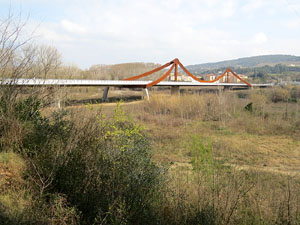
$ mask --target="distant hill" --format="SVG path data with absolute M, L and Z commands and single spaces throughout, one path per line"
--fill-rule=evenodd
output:
M 192 71 L 200 71 L 204 70 L 220 68 L 225 67 L 255 67 L 267 65 L 284 64 L 300 64 L 300 56 L 286 55 L 261 55 L 263 56 L 258 56 L 248 57 L 231 60 L 221 61 L 219 62 L 209 63 L 190 65 L 186 67 Z

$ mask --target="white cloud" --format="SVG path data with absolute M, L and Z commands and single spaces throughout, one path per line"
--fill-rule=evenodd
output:
M 259 11 L 263 10 L 264 16 L 269 15 L 269 16 L 273 16 L 276 14 L 278 15 L 279 11 L 281 14 L 287 7 L 286 2 L 283 0 L 279 1 L 269 0 L 247 0 L 245 1 L 239 1 L 244 3 L 241 7 L 240 9 L 243 14 L 248 17 L 257 17 Z
M 296 12 L 298 15 L 300 12 L 300 4 L 298 0 L 290 0 L 285 2 L 287 3 L 289 9 L 292 11 Z
M 177 8 L 182 4 L 182 0 L 161 0 L 162 4 L 166 7 Z
M 68 37 L 67 39 L 64 35 L 61 35 L 52 30 L 45 28 L 40 28 L 39 31 L 39 35 L 40 33 L 41 37 L 47 40 L 54 41 L 59 41 L 68 40 L 72 40 Z
M 295 19 L 283 22 L 282 21 L 282 25 L 290 29 L 299 29 L 300 27 L 300 17 L 299 19 Z
M 250 0 L 249 2 L 245 4 L 242 8 L 242 12 L 243 11 L 246 13 L 250 13 L 262 7 L 264 2 L 264 0 Z
M 67 34 L 62 32 L 57 28 L 59 27 L 57 24 L 53 23 L 47 23 L 37 24 L 36 22 L 30 21 L 28 25 L 28 26 L 32 31 L 34 28 L 35 32 L 34 31 L 33 36 L 38 38 L 40 41 L 45 42 L 49 42 L 52 44 L 57 44 L 62 43 L 71 42 L 75 39 L 74 38 Z
M 64 14 L 52 20 L 51 13 L 46 23 L 41 24 L 39 31 L 44 41 L 48 41 L 57 46 L 68 61 L 77 62 L 80 66 L 87 67 L 93 64 L 104 63 L 115 63 L 133 61 L 151 61 L 163 63 L 175 57 L 179 58 L 187 64 L 229 59 L 246 56 L 254 52 L 273 52 L 270 43 L 276 45 L 272 31 L 286 27 L 299 27 L 297 22 L 292 23 L 290 18 L 286 18 L 287 23 L 283 26 L 283 22 L 275 22 L 282 9 L 272 0 L 184 0 L 88 0 L 75 0 L 70 4 L 64 4 Z M 266 27 L 274 23 L 277 27 Z M 285 35 L 285 32 L 278 32 L 278 35 Z M 291 13 L 286 6 L 285 12 Z M 266 34 L 273 36 L 270 40 Z M 42 0 L 50 5 L 50 1 Z M 273 19 L 263 20 L 267 17 Z
M 268 39 L 265 33 L 261 32 L 260 32 L 258 33 L 257 33 L 253 36 L 252 41 L 253 44 L 263 44 L 267 42 L 268 40 Z
M 252 46 L 252 48 L 250 50 L 249 55 L 256 55 L 275 54 L 273 53 L 280 54 L 284 54 L 299 55 L 300 49 L 299 43 L 298 39 L 294 39 L 290 38 L 288 39 L 283 40 L 279 39 L 273 39 L 269 41 L 265 44 L 260 46 Z
M 86 32 L 86 28 L 82 26 L 81 26 L 78 24 L 71 22 L 66 19 L 65 19 L 61 21 L 61 24 L 64 29 L 69 32 L 74 33 L 82 34 Z
M 234 0 L 230 0 L 228 1 L 224 1 L 224 2 L 221 9 L 221 15 L 226 18 L 232 17 L 236 12 L 237 8 L 237 2 Z

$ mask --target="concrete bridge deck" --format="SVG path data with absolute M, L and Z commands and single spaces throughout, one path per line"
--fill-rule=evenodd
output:
M 153 81 L 139 81 L 135 80 L 131 81 L 117 80 L 81 80 L 75 79 L 77 80 L 69 79 L 27 79 L 21 78 L 23 79 L 5 79 L 0 81 L 0 85 L 4 85 L 27 86 L 95 86 L 114 87 L 141 88 L 145 88 L 147 84 L 151 83 Z M 216 87 L 220 86 L 221 87 L 247 87 L 248 85 L 244 83 L 221 83 L 217 82 L 211 83 L 190 82 L 161 81 L 153 86 L 170 86 L 170 87 L 174 86 L 178 87 L 182 86 L 187 87 L 207 86 Z M 252 84 L 253 87 L 269 87 L 273 86 L 273 84 Z

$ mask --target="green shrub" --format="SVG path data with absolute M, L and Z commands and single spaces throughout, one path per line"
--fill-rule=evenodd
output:
M 40 99 L 36 96 L 28 96 L 30 97 L 20 100 L 14 107 L 14 111 L 15 117 L 24 122 L 25 121 L 33 121 L 33 122 L 37 121 L 41 119 L 41 115 L 40 110 L 42 106 L 42 103 Z
M 154 222 L 156 217 L 153 208 L 155 201 L 159 196 L 159 189 L 162 183 L 161 170 L 151 162 L 150 144 L 147 137 L 143 134 L 141 128 L 136 125 L 125 117 L 123 113 L 118 106 L 111 122 L 98 116 L 98 127 L 91 131 L 92 133 L 79 137 L 78 144 L 71 154 L 67 155 L 68 161 L 58 169 L 55 179 L 55 188 L 60 192 L 65 193 L 73 204 L 77 206 L 82 213 L 84 221 L 88 223 L 98 222 L 110 224 L 144 224 L 150 221 Z M 86 143 L 86 135 L 95 137 L 90 139 Z
M 70 205 L 80 212 L 83 223 L 91 224 L 95 223 L 108 224 L 147 224 L 151 221 L 155 222 L 157 217 L 154 207 L 160 197 L 160 190 L 163 184 L 163 170 L 156 166 L 151 160 L 151 146 L 149 140 L 145 135 L 140 127 L 126 117 L 118 105 L 113 117 L 110 121 L 100 114 L 96 119 L 91 119 L 80 125 L 76 124 L 75 119 L 64 111 L 55 112 L 50 118 L 46 118 L 37 116 L 32 122 L 32 131 L 27 134 L 19 151 L 26 157 L 30 169 L 27 175 L 37 193 L 43 198 L 47 199 L 48 194 L 63 194 Z
M 32 132 L 32 125 L 38 123 L 42 118 L 40 111 L 42 105 L 40 99 L 36 96 L 31 96 L 27 98 L 21 99 L 17 101 L 12 105 L 6 102 L 9 101 L 3 95 L 0 99 L 0 151 L 6 151 L 15 150 L 19 149 L 22 143 L 24 137 L 28 132 Z
M 211 175 L 212 171 L 213 171 L 214 163 L 212 152 L 212 150 L 210 142 L 204 143 L 204 142 L 200 136 L 198 135 L 199 136 L 194 136 L 192 137 L 191 146 L 192 163 L 194 171 L 195 170 L 199 170 L 205 174 L 207 174 Z
M 143 224 L 158 221 L 154 205 L 159 201 L 160 190 L 163 185 L 163 171 L 152 162 L 151 145 L 143 130 L 127 117 L 118 105 L 112 119 L 107 119 L 101 114 L 97 117 L 83 121 L 63 110 L 55 112 L 49 117 L 43 117 L 40 112 L 41 102 L 38 98 L 33 96 L 21 100 L 13 106 L 10 118 L 5 118 L 6 109 L 4 100 L 1 104 L 2 108 L 1 124 L 0 128 L 8 131 L 5 121 L 16 121 L 22 132 L 17 143 L 13 149 L 24 157 L 27 167 L 24 178 L 29 182 L 31 192 L 38 202 L 33 208 L 38 209 L 46 208 L 50 210 L 37 215 L 30 222 L 59 224 L 68 223 L 74 224 L 78 222 L 79 216 L 82 223 L 87 224 L 99 223 L 104 224 Z M 36 214 L 36 210 L 31 210 L 28 215 Z M 10 136 L 9 132 L 4 133 L 8 140 Z M 65 223 L 61 218 L 71 218 Z

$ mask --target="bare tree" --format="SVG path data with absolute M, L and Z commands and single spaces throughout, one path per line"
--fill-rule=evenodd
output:
M 50 76 L 54 78 L 58 77 L 57 76 L 57 71 L 61 64 L 61 55 L 55 47 L 43 45 L 38 47 L 37 54 L 37 59 L 38 71 L 38 75 L 44 77 L 42 78 L 46 78 Z
M 28 70 L 30 66 L 34 59 L 34 50 L 29 47 L 32 41 L 32 35 L 25 37 L 25 27 L 27 23 L 28 19 L 23 19 L 21 14 L 15 16 L 10 11 L 5 19 L 0 19 L 0 77 L 3 78 L 7 77 L 14 78 L 18 78 L 23 76 Z
M 7 78 L 10 78 L 11 85 L 5 86 L 1 86 L 0 94 L 2 105 L 6 106 L 1 110 L 8 111 L 12 105 L 15 101 L 20 91 L 14 84 L 13 86 L 15 80 L 20 78 L 27 74 L 30 69 L 33 62 L 35 58 L 35 50 L 31 48 L 32 36 L 31 34 L 27 39 L 24 33 L 26 24 L 28 19 L 23 20 L 21 13 L 15 16 L 10 10 L 6 18 L 0 18 L 0 82 Z
M 22 14 L 14 15 L 10 10 L 7 16 L 2 19 L 0 17 L 0 82 L 9 82 L 11 85 L 1 86 L 0 93 L 1 102 L 5 102 L 6 110 L 12 107 L 19 96 L 24 93 L 21 88 L 14 84 L 16 80 L 22 78 L 32 78 L 37 77 L 46 78 L 51 75 L 56 76 L 56 72 L 61 63 L 61 56 L 56 48 L 48 46 L 39 46 L 34 43 L 34 31 L 30 32 L 27 25 L 29 18 L 23 19 Z M 37 94 L 41 97 L 50 96 L 48 88 L 24 88 L 30 94 Z M 51 92 L 53 92 L 53 88 Z
M 72 64 L 68 65 L 63 65 L 58 68 L 57 74 L 59 78 L 71 79 L 82 79 L 85 74 L 83 70 L 82 70 L 77 66 L 75 64 Z

